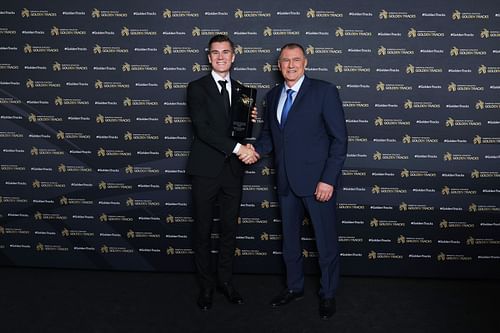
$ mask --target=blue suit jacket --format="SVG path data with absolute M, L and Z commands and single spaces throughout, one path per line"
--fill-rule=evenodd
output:
M 319 181 L 337 186 L 346 157 L 348 140 L 343 108 L 337 89 L 334 85 L 325 81 L 311 79 L 306 76 L 298 92 L 290 111 L 284 128 L 280 129 L 276 114 L 281 92 L 283 88 L 283 83 L 269 91 L 265 98 L 266 107 L 264 125 L 260 136 L 255 144 L 256 150 L 261 154 L 267 154 L 274 150 L 275 164 L 277 171 L 278 193 L 283 194 L 280 184 L 288 184 L 293 192 L 299 196 L 308 196 L 313 195 Z

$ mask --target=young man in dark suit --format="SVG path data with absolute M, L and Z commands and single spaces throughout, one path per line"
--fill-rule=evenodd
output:
M 187 90 L 187 104 L 193 127 L 194 137 L 187 166 L 187 174 L 191 175 L 194 216 L 193 243 L 196 271 L 200 286 L 200 291 L 197 302 L 201 310 L 211 309 L 214 289 L 221 291 L 232 304 L 243 304 L 243 299 L 232 284 L 232 266 L 235 248 L 235 238 L 242 193 L 242 180 L 245 163 L 252 163 L 256 160 L 254 151 L 230 136 L 231 114 L 232 101 L 236 101 L 239 97 L 237 93 L 243 86 L 230 78 L 230 69 L 235 59 L 234 44 L 226 35 L 216 35 L 210 39 L 208 50 L 208 60 L 212 67 L 211 73 L 195 81 L 189 83 Z M 220 208 L 220 229 L 219 248 L 216 277 L 213 275 L 211 265 L 211 230 L 213 219 L 213 211 L 217 201 Z
M 274 151 L 275 164 L 277 172 L 277 186 L 282 219 L 283 239 L 283 258 L 285 263 L 287 287 L 270 302 L 273 307 L 284 305 L 303 296 L 304 282 L 302 248 L 300 240 L 300 231 L 305 208 L 310 215 L 314 229 L 317 248 L 319 252 L 319 264 L 321 271 L 321 277 L 319 313 L 322 319 L 329 319 L 336 312 L 335 293 L 338 285 L 340 256 L 337 241 L 335 210 L 336 197 L 335 192 L 347 152 L 347 133 L 343 109 L 336 86 L 324 81 L 312 79 L 305 75 L 307 61 L 303 47 L 299 44 L 291 43 L 282 47 L 278 61 L 279 68 L 284 79 L 284 83 L 270 90 L 265 99 L 267 107 L 264 125 L 261 135 L 254 146 L 259 155 Z

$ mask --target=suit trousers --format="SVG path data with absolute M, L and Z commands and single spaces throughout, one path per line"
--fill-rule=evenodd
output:
M 227 161 L 219 175 L 214 178 L 199 176 L 192 176 L 192 190 L 194 214 L 193 239 L 194 258 L 198 279 L 201 287 L 207 289 L 214 289 L 216 280 L 213 273 L 212 258 L 211 252 L 212 248 L 212 241 L 211 237 L 215 203 L 219 203 L 220 228 L 219 249 L 216 267 L 218 282 L 230 282 L 232 277 L 232 269 L 236 240 L 237 223 L 241 201 L 242 191 L 242 177 L 233 174 L 229 161 Z
M 334 297 L 338 286 L 339 276 L 339 259 L 340 259 L 336 227 L 335 208 L 336 194 L 328 202 L 320 202 L 316 200 L 314 196 L 298 197 L 290 190 L 285 194 L 279 196 L 282 219 L 283 241 L 283 257 L 286 267 L 287 289 L 298 292 L 303 291 L 304 285 L 303 255 L 301 241 L 301 228 L 304 217 L 304 210 L 307 209 L 313 225 L 317 248 L 319 253 L 319 265 L 321 273 L 319 296 L 326 298 Z

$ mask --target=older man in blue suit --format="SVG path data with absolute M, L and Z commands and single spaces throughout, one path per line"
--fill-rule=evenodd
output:
M 304 290 L 304 274 L 300 230 L 305 210 L 309 213 L 314 229 L 317 248 L 319 252 L 319 264 L 321 271 L 321 277 L 319 313 L 322 319 L 329 319 L 336 311 L 335 295 L 339 278 L 339 252 L 336 229 L 335 207 L 336 203 L 336 191 L 347 152 L 347 133 L 342 105 L 336 86 L 327 82 L 310 78 L 305 75 L 307 60 L 303 46 L 292 43 L 282 47 L 278 61 L 279 68 L 284 79 L 284 83 L 270 90 L 265 98 L 266 108 L 265 120 L 262 132 L 255 144 L 255 150 L 261 155 L 274 151 L 275 164 L 277 172 L 277 186 L 282 218 L 283 240 L 283 257 L 286 267 L 286 288 L 270 302 L 273 307 L 285 305 L 291 301 L 302 298 Z

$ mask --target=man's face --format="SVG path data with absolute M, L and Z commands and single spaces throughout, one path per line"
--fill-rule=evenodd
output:
M 282 74 L 282 75 L 288 86 L 292 86 L 294 84 L 304 75 L 305 69 L 307 65 L 307 60 L 305 56 L 300 48 L 285 48 L 281 53 L 280 57 L 278 60 L 278 66 Z
M 228 74 L 233 63 L 235 59 L 235 55 L 233 51 L 229 42 L 215 42 L 211 44 L 208 56 L 209 63 L 211 64 L 213 70 L 224 78 Z

